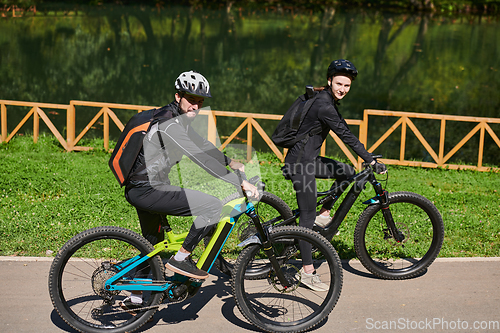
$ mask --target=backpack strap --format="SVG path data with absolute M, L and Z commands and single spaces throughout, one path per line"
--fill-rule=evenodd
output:
M 148 181 L 149 179 L 147 175 L 139 175 L 137 174 L 146 169 L 146 165 L 145 163 L 138 167 L 137 169 L 130 173 L 129 178 L 129 180 L 137 180 Z M 167 158 L 165 146 L 159 131 L 158 130 L 156 131 L 163 154 L 158 154 L 152 161 L 152 162 L 156 162 L 158 160 L 163 156 Z M 159 122 L 159 121 L 158 117 L 151 122 L 150 129 L 154 124 Z

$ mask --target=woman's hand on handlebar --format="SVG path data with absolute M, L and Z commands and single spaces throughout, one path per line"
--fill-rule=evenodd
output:
M 258 199 L 259 197 L 259 192 L 256 186 L 255 186 L 251 184 L 246 180 L 243 180 L 242 184 L 241 185 L 242 190 L 246 193 L 248 197 L 255 199 Z
M 375 172 L 375 173 L 380 174 L 385 174 L 387 171 L 387 169 L 385 165 L 386 164 L 380 163 L 376 160 L 370 163 L 370 164 L 372 168 Z

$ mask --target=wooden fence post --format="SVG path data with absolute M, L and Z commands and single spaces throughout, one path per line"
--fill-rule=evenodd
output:
M 364 145 L 366 150 L 368 150 L 367 134 L 368 126 L 368 113 L 366 109 L 365 109 L 363 113 L 363 120 L 360 122 L 359 127 L 359 138 L 360 142 Z M 363 160 L 358 156 L 357 162 L 358 161 L 357 169 L 361 170 Z
M 401 137 L 400 156 L 400 162 L 403 162 L 405 157 L 405 151 L 406 137 L 407 117 L 405 116 L 402 117 L 401 130 Z
M 103 128 L 104 144 L 104 148 L 105 150 L 109 150 L 109 116 L 108 114 L 109 108 L 106 107 L 104 110 L 103 117 Z
M 216 141 L 216 117 L 214 112 L 210 111 L 209 110 L 208 119 L 208 130 L 207 137 L 208 141 L 215 145 L 217 144 Z
M 485 127 L 486 123 L 483 121 L 481 121 L 480 124 L 481 124 L 480 133 L 479 147 L 478 158 L 478 166 L 477 164 L 478 169 L 481 169 L 482 167 L 483 155 L 484 146 L 485 134 Z
M 75 133 L 75 107 L 72 100 L 71 102 L 70 100 L 70 104 L 67 109 L 67 121 L 66 128 L 67 134 L 66 132 L 67 140 L 67 151 L 71 151 L 74 149 Z
M 251 160 L 252 156 L 253 135 L 253 129 L 252 122 L 253 118 L 248 118 L 249 120 L 247 126 L 247 162 Z
M 0 142 L 5 142 L 7 138 L 7 111 L 6 106 L 5 104 L 1 104 L 0 118 L 1 126 L 1 138 Z
M 39 132 L 39 119 L 38 110 L 39 110 L 38 106 L 34 106 L 33 109 L 33 142 L 36 143 L 38 142 Z
M 444 118 L 442 119 L 441 120 L 440 134 L 439 149 L 439 156 L 437 165 L 442 167 L 444 163 L 443 161 L 444 157 L 444 149 L 445 135 L 446 121 Z

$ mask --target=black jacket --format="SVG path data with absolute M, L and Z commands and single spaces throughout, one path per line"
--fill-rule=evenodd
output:
M 367 152 L 364 146 L 350 130 L 342 115 L 338 112 L 337 104 L 329 89 L 325 89 L 319 93 L 307 114 L 298 132 L 297 136 L 299 136 L 321 126 L 322 130 L 320 134 L 310 136 L 304 146 L 305 139 L 296 143 L 288 152 L 284 163 L 291 164 L 297 163 L 297 159 L 301 155 L 299 163 L 309 163 L 315 160 L 319 156 L 321 147 L 329 132 L 331 130 L 360 157 L 366 162 L 374 161 L 371 154 Z
M 132 169 L 132 174 L 136 170 L 140 170 L 131 177 L 129 186 L 153 186 L 171 183 L 168 176 L 172 167 L 180 161 L 184 155 L 213 176 L 235 185 L 240 185 L 239 179 L 237 175 L 229 171 L 226 167 L 232 161 L 216 148 L 212 143 L 198 135 L 190 125 L 190 121 L 185 115 L 180 115 L 178 103 L 175 101 L 160 109 L 158 116 L 172 112 L 173 118 L 166 118 L 153 125 L 146 135 L 140 152 Z M 146 168 L 141 167 L 146 163 Z

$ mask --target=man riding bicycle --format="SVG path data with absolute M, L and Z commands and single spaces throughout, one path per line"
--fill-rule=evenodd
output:
M 157 114 L 160 119 L 146 134 L 141 151 L 135 161 L 125 192 L 126 198 L 137 210 L 143 236 L 153 244 L 164 240 L 164 233 L 161 227 L 164 215 L 181 216 L 196 216 L 189 232 L 179 251 L 167 261 L 166 268 L 179 274 L 198 279 L 206 279 L 209 275 L 195 265 L 190 255 L 200 241 L 219 220 L 222 208 L 220 200 L 214 196 L 198 191 L 170 185 L 169 175 L 171 168 L 186 156 L 201 168 L 212 176 L 251 192 L 251 197 L 259 197 L 257 188 L 228 170 L 226 166 L 244 173 L 244 165 L 227 157 L 211 143 L 196 133 L 191 124 L 202 106 L 205 98 L 211 97 L 209 83 L 203 75 L 194 71 L 182 72 L 175 82 L 175 100 L 166 106 L 162 107 Z M 128 308 L 135 308 L 131 303 L 141 304 L 142 299 L 140 294 L 132 294 L 130 298 L 124 302 Z

